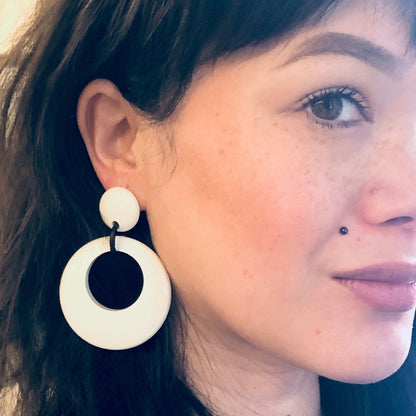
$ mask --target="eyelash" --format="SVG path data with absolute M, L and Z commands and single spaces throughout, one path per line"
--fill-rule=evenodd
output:
M 301 104 L 300 110 L 307 111 L 307 117 L 320 126 L 327 129 L 344 128 L 348 128 L 356 126 L 364 120 L 371 123 L 373 120 L 369 106 L 366 103 L 367 101 L 365 97 L 357 90 L 348 86 L 335 86 L 322 89 L 309 94 L 300 100 Z M 308 110 L 312 105 L 331 97 L 338 97 L 347 100 L 355 106 L 362 118 L 362 120 L 342 121 L 332 121 L 323 119 L 316 116 L 310 111 Z

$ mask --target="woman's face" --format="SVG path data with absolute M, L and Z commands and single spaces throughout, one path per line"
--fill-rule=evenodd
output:
M 412 282 L 416 280 L 416 71 L 413 49 L 407 49 L 410 30 L 398 11 L 385 2 L 363 2 L 359 0 L 345 2 L 318 26 L 304 30 L 286 42 L 261 52 L 236 55 L 199 70 L 179 109 L 166 126 L 174 144 L 159 166 L 157 157 L 148 157 L 153 182 L 146 196 L 146 206 L 155 246 L 166 267 L 194 325 L 209 338 L 265 362 L 285 362 L 338 380 L 364 382 L 385 378 L 400 366 L 408 353 L 414 312 L 415 297 Z M 343 236 L 338 230 L 345 225 L 350 232 Z

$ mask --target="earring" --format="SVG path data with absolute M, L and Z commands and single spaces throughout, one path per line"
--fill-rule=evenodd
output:
M 133 194 L 125 188 L 115 187 L 105 192 L 100 201 L 100 213 L 105 223 L 112 229 L 110 240 L 107 236 L 91 241 L 79 249 L 71 258 L 67 264 L 62 275 L 59 291 L 61 307 L 65 318 L 69 325 L 76 334 L 88 343 L 104 349 L 115 350 L 129 349 L 142 344 L 155 335 L 163 324 L 168 314 L 171 301 L 171 288 L 168 275 L 157 254 L 145 245 L 138 241 L 124 236 L 116 236 L 116 231 L 127 231 L 134 227 L 139 219 L 140 211 L 138 202 Z M 111 309 L 99 303 L 94 297 L 89 287 L 88 278 L 91 267 L 98 257 L 110 251 L 110 243 L 111 249 L 124 253 L 132 257 L 139 265 L 143 274 L 143 287 L 139 297 L 132 305 L 124 309 Z

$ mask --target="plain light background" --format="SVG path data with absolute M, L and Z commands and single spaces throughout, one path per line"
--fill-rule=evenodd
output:
M 11 43 L 11 37 L 16 30 L 24 21 L 30 12 L 36 0 L 0 0 L 0 54 L 10 47 Z

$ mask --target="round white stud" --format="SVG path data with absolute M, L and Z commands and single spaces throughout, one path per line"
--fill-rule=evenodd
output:
M 101 198 L 99 208 L 102 219 L 109 228 L 113 228 L 113 222 L 115 221 L 120 225 L 117 231 L 122 232 L 130 230 L 137 224 L 140 216 L 140 208 L 137 200 L 133 193 L 128 190 L 128 189 L 120 187 L 113 187 L 106 191 Z
M 104 349 L 115 350 L 127 349 L 140 345 L 152 337 L 160 328 L 167 317 L 171 301 L 171 288 L 168 275 L 156 253 L 142 243 L 128 237 L 118 236 L 116 240 L 116 250 L 126 253 L 135 259 L 141 267 L 143 274 L 143 287 L 139 298 L 130 306 L 124 309 L 118 310 L 109 309 L 98 303 L 89 290 L 88 279 L 90 269 L 94 261 L 101 255 L 109 251 L 109 240 L 105 237 L 94 240 L 81 247 L 72 257 L 67 264 L 63 273 L 59 289 L 61 307 L 66 320 L 74 332 L 84 340 L 93 345 Z

